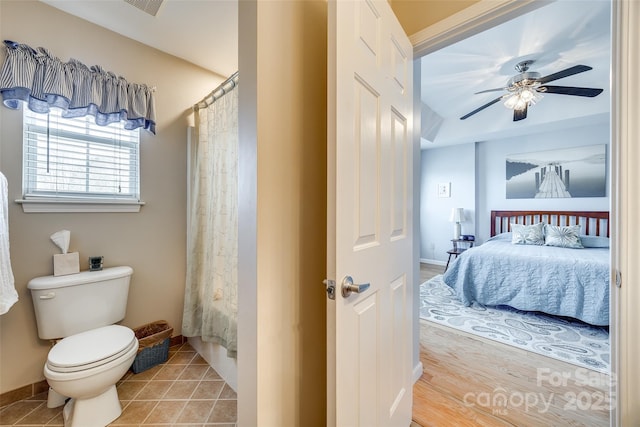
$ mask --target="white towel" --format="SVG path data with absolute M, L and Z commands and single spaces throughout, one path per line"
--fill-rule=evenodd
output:
M 8 213 L 8 185 L 6 177 L 0 171 L 0 315 L 5 314 L 18 300 L 18 295 L 15 289 L 14 282 L 14 278 L 11 267 L 10 257 L 9 236 Z

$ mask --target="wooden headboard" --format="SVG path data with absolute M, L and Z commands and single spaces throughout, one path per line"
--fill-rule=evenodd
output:
M 491 211 L 491 236 L 510 231 L 510 223 L 528 225 L 541 222 L 558 226 L 581 225 L 581 234 L 599 236 L 604 236 L 609 237 L 610 233 L 609 218 L 609 212 L 603 211 L 550 211 Z

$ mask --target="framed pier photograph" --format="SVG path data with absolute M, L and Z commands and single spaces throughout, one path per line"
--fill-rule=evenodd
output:
M 506 199 L 542 198 L 606 197 L 606 144 L 552 150 L 508 155 L 506 159 Z

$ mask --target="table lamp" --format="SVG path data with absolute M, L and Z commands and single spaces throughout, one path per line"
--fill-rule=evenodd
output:
M 464 221 L 464 208 L 453 208 L 449 220 L 450 222 L 454 222 L 454 235 L 453 239 L 456 240 L 460 239 L 461 231 L 461 225 L 460 223 Z

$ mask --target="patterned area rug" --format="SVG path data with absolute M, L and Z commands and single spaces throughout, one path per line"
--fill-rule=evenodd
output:
M 457 329 L 479 336 L 567 362 L 579 366 L 605 373 L 609 373 L 610 346 L 608 328 L 589 325 L 576 320 L 551 316 L 542 313 L 520 311 L 507 306 L 486 307 L 476 303 L 466 308 L 458 299 L 453 290 L 442 281 L 442 275 L 438 275 L 421 285 L 420 291 L 421 299 L 420 317 L 425 320 Z

